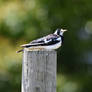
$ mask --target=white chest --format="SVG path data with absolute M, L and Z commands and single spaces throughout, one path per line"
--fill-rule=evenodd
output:
M 58 49 L 61 45 L 61 42 L 58 43 L 53 45 L 48 46 L 44 46 L 44 48 L 50 50 L 54 49 Z

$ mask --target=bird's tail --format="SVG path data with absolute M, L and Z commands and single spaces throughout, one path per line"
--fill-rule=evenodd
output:
M 24 44 L 20 46 L 23 48 L 27 48 L 33 46 L 29 44 Z
M 24 49 L 22 49 L 18 51 L 15 53 L 19 53 L 24 51 Z

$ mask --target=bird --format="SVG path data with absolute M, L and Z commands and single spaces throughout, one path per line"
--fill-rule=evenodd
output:
M 57 28 L 53 34 L 50 34 L 46 36 L 40 38 L 36 40 L 31 41 L 30 43 L 21 45 L 22 48 L 24 48 L 18 51 L 17 52 L 17 53 L 22 52 L 23 52 L 26 47 L 26 49 L 35 50 L 35 49 L 42 50 L 53 50 L 57 49 L 62 46 L 63 40 L 64 39 L 63 34 L 66 30 L 67 31 L 66 29 L 62 29 L 58 28 L 58 30 Z

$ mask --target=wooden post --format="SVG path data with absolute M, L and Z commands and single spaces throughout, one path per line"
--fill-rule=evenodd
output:
M 28 51 L 24 50 L 23 56 L 23 60 L 22 73 L 22 92 L 56 92 L 56 68 L 57 58 L 56 51 Z

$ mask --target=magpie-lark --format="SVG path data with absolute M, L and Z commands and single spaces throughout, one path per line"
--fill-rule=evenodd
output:
M 34 40 L 27 44 L 21 45 L 21 46 L 23 49 L 16 52 L 18 53 L 23 51 L 24 48 L 31 50 L 34 50 L 32 49 L 37 50 L 35 49 L 40 50 L 44 49 L 49 50 L 57 49 L 62 45 L 63 41 L 63 33 L 68 30 L 62 29 L 58 29 L 52 34 L 50 34 L 44 37 L 40 38 L 36 40 Z

